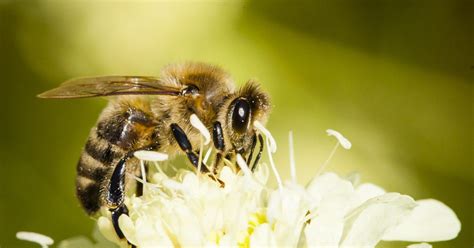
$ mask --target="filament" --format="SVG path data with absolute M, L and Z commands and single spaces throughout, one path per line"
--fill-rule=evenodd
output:
M 334 155 L 336 151 L 339 146 L 340 143 L 338 141 L 332 150 L 329 156 L 326 160 L 320 167 L 317 172 L 315 177 L 318 177 L 324 170 L 327 166 Z
M 268 146 L 272 153 L 275 153 L 277 149 L 277 145 L 275 140 L 272 135 L 269 131 L 269 130 L 264 127 L 259 121 L 254 121 L 254 127 L 258 129 L 258 130 L 262 132 L 269 141 L 269 145 Z
M 206 127 L 202 122 L 197 116 L 196 114 L 192 114 L 190 117 L 190 122 L 192 126 L 199 130 L 201 134 L 205 139 L 204 143 L 205 145 L 209 144 L 211 140 L 211 136 L 210 133 Z
M 252 173 L 249 168 L 247 164 L 243 158 L 241 154 L 237 154 L 237 155 L 236 159 L 237 163 L 242 171 L 243 171 L 245 176 L 251 177 L 252 175 Z
M 275 164 L 273 160 L 272 154 L 270 150 L 271 149 L 267 149 L 267 151 L 269 158 L 270 164 L 273 172 L 276 178 L 280 192 L 282 192 L 283 187 L 281 178 L 276 168 Z M 267 146 L 270 146 L 270 142 L 268 138 L 266 140 Z

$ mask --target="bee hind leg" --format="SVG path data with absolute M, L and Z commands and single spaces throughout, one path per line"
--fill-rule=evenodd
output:
M 124 239 L 125 237 L 121 229 L 120 229 L 118 221 L 120 216 L 123 214 L 128 215 L 128 209 L 125 204 L 124 204 L 119 207 L 113 210 L 108 210 L 112 212 L 111 213 L 112 223 L 115 231 L 117 235 L 120 239 Z M 136 246 L 132 244 L 127 240 L 127 242 L 130 248 L 136 248 Z
M 124 203 L 125 195 L 125 186 L 126 164 L 127 160 L 133 156 L 133 153 L 129 153 L 119 161 L 115 167 L 113 171 L 107 188 L 105 200 L 111 214 L 111 218 L 114 229 L 117 235 L 120 239 L 124 239 L 125 237 L 121 229 L 120 229 L 118 220 L 121 215 L 124 214 L 128 215 L 128 209 Z M 129 243 L 131 247 L 136 247 L 131 244 Z

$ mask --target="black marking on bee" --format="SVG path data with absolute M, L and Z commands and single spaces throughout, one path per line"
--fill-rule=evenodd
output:
M 85 152 L 93 158 L 98 161 L 106 165 L 108 165 L 112 164 L 114 160 L 122 155 L 115 152 L 111 144 L 107 144 L 104 149 L 104 147 L 97 144 L 98 142 L 93 140 L 92 138 L 89 138 L 85 146 Z
M 126 164 L 127 160 L 131 157 L 133 153 L 129 153 L 125 157 L 121 159 L 115 167 L 113 172 L 111 175 L 109 184 L 106 196 L 106 201 L 108 205 L 109 209 L 114 209 L 122 205 L 125 195 L 125 178 Z
M 105 167 L 106 165 L 102 167 L 95 167 L 91 165 L 89 161 L 85 161 L 82 156 L 78 163 L 77 170 L 77 174 L 80 176 L 99 182 L 104 178 L 106 177 L 110 170 L 110 167 Z
M 183 151 L 187 152 L 192 151 L 192 146 L 185 133 L 182 128 L 178 126 L 179 125 L 173 123 L 172 125 L 171 123 L 171 129 L 174 136 L 178 144 Z
M 213 142 L 216 149 L 220 151 L 224 150 L 225 146 L 223 132 L 222 127 L 220 122 L 215 122 L 213 126 Z
M 86 211 L 89 215 L 90 215 L 96 212 L 100 209 L 100 187 L 101 187 L 99 183 L 91 183 L 84 185 L 84 181 L 81 181 L 82 177 L 78 177 L 77 180 L 77 196 L 79 199 L 82 206 Z
M 105 120 L 101 121 L 97 124 L 97 137 L 104 139 L 113 144 L 125 149 L 129 150 L 133 148 L 137 142 L 142 136 L 142 133 L 136 128 L 139 124 L 144 127 L 151 127 L 156 124 L 152 121 L 152 117 L 146 113 L 138 109 L 134 108 L 129 108 L 128 110 L 120 114 L 113 115 L 112 117 Z

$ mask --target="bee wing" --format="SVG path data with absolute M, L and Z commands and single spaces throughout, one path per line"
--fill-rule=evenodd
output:
M 78 98 L 95 97 L 119 95 L 169 95 L 176 96 L 180 95 L 180 88 L 163 85 L 162 81 L 154 77 L 132 76 L 101 76 L 99 77 L 89 77 L 72 79 L 65 82 L 58 87 L 42 93 L 37 96 L 41 98 L 57 98 L 61 99 L 72 98 Z

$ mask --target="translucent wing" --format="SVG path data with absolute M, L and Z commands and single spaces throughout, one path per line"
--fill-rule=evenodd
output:
M 122 95 L 169 95 L 176 96 L 181 94 L 179 88 L 164 85 L 158 78 L 153 77 L 131 76 L 103 76 L 99 77 L 89 77 L 72 79 L 65 82 L 58 87 L 37 95 L 41 98 L 58 98 L 62 99 L 69 98 L 80 98 L 105 96 Z

